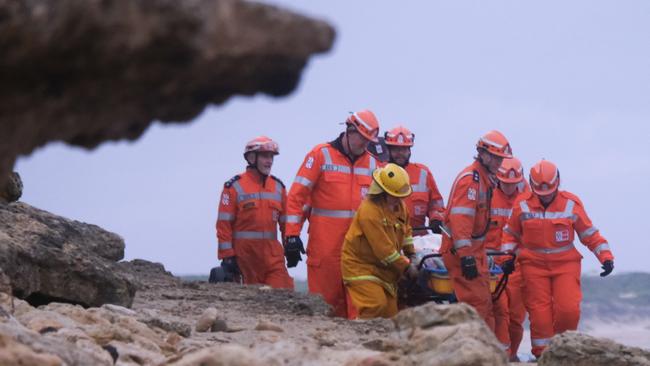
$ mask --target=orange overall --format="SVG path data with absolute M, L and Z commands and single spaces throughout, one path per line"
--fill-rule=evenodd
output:
M 351 223 L 356 210 L 367 193 L 372 179 L 371 173 L 378 165 L 377 160 L 367 151 L 352 162 L 343 152 L 342 153 L 341 136 L 333 142 L 318 145 L 307 154 L 291 187 L 288 198 L 286 236 L 299 236 L 306 212 L 304 208 L 310 204 L 307 253 L 308 281 L 309 291 L 323 295 L 326 302 L 334 308 L 335 315 L 347 318 L 347 302 L 341 274 L 341 249 L 345 235 Z
M 502 251 L 519 251 L 520 270 L 524 283 L 523 292 L 525 306 L 530 316 L 532 353 L 538 358 L 554 335 L 569 330 L 577 329 L 580 316 L 580 304 L 582 296 L 580 287 L 581 255 L 576 249 L 573 242 L 576 231 L 580 241 L 594 253 L 601 263 L 614 258 L 606 240 L 592 224 L 579 198 L 567 191 L 560 191 L 546 209 L 535 194 L 529 192 L 521 195 L 514 204 L 512 215 L 503 231 Z
M 284 260 L 284 252 L 282 244 L 277 240 L 277 232 L 278 224 L 284 232 L 284 216 L 286 204 L 286 191 L 282 182 L 273 176 L 263 177 L 253 168 L 248 170 L 226 182 L 222 193 L 216 225 L 218 242 L 218 258 L 222 259 L 227 257 L 236 256 L 245 284 L 266 284 L 275 288 L 294 288 L 293 279 L 289 276 Z
M 493 302 L 493 308 L 495 320 L 495 332 L 497 339 L 501 342 L 503 347 L 511 356 L 515 355 L 523 334 L 523 323 L 525 315 L 525 308 L 520 293 L 520 289 L 517 293 L 517 285 L 521 286 L 519 272 L 516 271 L 509 275 L 506 291 L 502 292 L 497 301 Z M 508 196 L 500 189 L 494 189 L 491 204 L 491 219 L 490 228 L 486 236 L 485 246 L 488 253 L 493 252 L 497 252 L 501 250 L 502 233 L 503 228 L 506 224 L 512 212 L 512 208 L 519 191 L 516 191 L 512 196 Z M 496 263 L 501 263 L 508 258 L 504 257 L 494 257 Z M 525 183 L 521 187 L 526 187 Z
M 425 225 L 427 217 L 431 220 L 436 220 L 443 221 L 444 213 L 444 200 L 438 189 L 437 185 L 431 172 L 424 164 L 414 163 L 409 163 L 405 168 L 409 176 L 413 193 L 405 199 L 409 212 L 411 218 L 410 223 L 412 227 L 420 227 Z M 424 230 L 414 231 L 414 235 L 424 235 L 428 232 Z
M 487 170 L 476 161 L 471 165 L 465 168 L 457 177 L 451 189 L 444 225 L 446 230 L 451 236 L 443 235 L 441 250 L 457 299 L 462 302 L 472 305 L 486 322 L 490 329 L 494 330 L 494 317 L 487 262 L 484 243 L 485 237 L 484 233 L 489 221 L 490 214 L 488 208 L 493 184 L 489 179 Z M 463 256 L 475 256 L 479 277 L 469 280 L 463 277 L 460 262 Z

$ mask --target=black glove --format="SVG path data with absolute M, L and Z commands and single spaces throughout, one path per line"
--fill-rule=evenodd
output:
M 509 275 L 515 271 L 515 261 L 514 259 L 510 259 L 502 263 L 501 268 L 503 272 L 505 275 Z
M 297 267 L 298 262 L 302 260 L 300 253 L 305 254 L 305 250 L 301 238 L 298 236 L 290 236 L 286 238 L 286 242 L 284 248 L 284 253 L 287 260 L 287 268 Z
M 223 268 L 226 273 L 226 276 L 230 276 L 229 275 L 233 277 L 240 274 L 241 273 L 237 263 L 236 257 L 234 256 L 230 256 L 232 257 L 227 257 L 223 259 L 221 263 L 221 267 Z
M 477 278 L 479 274 L 478 271 L 475 258 L 472 256 L 465 256 L 461 258 L 461 264 L 462 274 L 465 279 L 470 280 Z
M 436 234 L 440 234 L 442 233 L 442 229 L 441 228 L 442 222 L 439 220 L 432 220 L 429 222 L 429 226 L 432 232 Z
M 406 278 L 411 280 L 415 280 L 417 279 L 419 275 L 419 271 L 416 264 L 412 262 L 406 269 L 404 275 L 405 273 Z
M 613 271 L 614 267 L 614 262 L 611 260 L 606 260 L 601 267 L 604 271 L 599 274 L 601 275 L 599 276 L 604 277 L 608 275 Z

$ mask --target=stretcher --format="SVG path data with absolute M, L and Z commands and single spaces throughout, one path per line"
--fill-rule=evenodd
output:
M 428 302 L 442 303 L 453 303 L 458 302 L 454 294 L 452 282 L 439 252 L 440 235 L 434 234 L 429 234 L 422 237 L 418 237 L 415 242 L 416 252 L 416 259 L 419 272 L 417 280 L 405 280 L 400 283 L 398 293 L 400 307 L 409 307 L 421 305 Z M 507 286 L 508 276 L 504 274 L 500 266 L 496 263 L 495 258 L 501 256 L 509 256 L 514 258 L 514 254 L 494 251 L 487 253 L 490 278 L 490 288 L 495 302 Z

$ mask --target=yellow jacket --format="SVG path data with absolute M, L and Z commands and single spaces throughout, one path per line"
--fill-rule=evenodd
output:
M 371 281 L 379 283 L 390 293 L 395 297 L 396 289 L 396 284 L 410 263 L 408 258 L 400 254 L 403 253 L 408 256 L 414 254 L 412 230 L 409 224 L 409 214 L 405 205 L 402 201 L 398 212 L 393 212 L 384 200 L 375 202 L 368 196 L 360 205 L 346 234 L 342 250 L 341 264 L 343 280 L 346 284 L 355 281 Z

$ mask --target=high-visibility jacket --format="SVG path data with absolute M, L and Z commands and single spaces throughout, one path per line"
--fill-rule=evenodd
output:
M 407 257 L 415 253 L 413 243 L 408 211 L 405 205 L 401 203 L 397 212 L 393 211 L 384 200 L 376 201 L 368 197 L 361 204 L 346 234 L 342 250 L 341 265 L 344 282 L 369 281 L 377 283 L 384 287 L 386 291 L 394 297 L 396 296 L 396 284 L 410 263 Z
M 508 196 L 500 189 L 494 189 L 491 204 L 491 220 L 490 227 L 486 235 L 485 246 L 488 251 L 500 251 L 501 249 L 502 233 L 505 226 L 512 213 L 512 208 L 518 196 L 530 190 L 528 185 L 524 180 L 518 186 L 517 190 L 512 196 Z
M 412 227 L 420 227 L 425 225 L 426 219 L 442 221 L 444 216 L 444 201 L 442 196 L 439 191 L 433 176 L 428 167 L 423 164 L 415 163 L 409 163 L 405 168 L 408 174 L 412 188 L 412 194 L 404 200 L 408 208 L 411 220 L 410 223 Z M 427 231 L 418 231 L 416 235 L 424 235 Z
M 281 231 L 284 232 L 284 225 L 286 201 L 286 191 L 281 181 L 273 176 L 269 176 L 263 181 L 258 172 L 253 169 L 248 169 L 244 173 L 237 175 L 225 183 L 219 206 L 218 218 L 216 225 L 218 241 L 218 259 L 236 255 L 237 242 L 251 240 L 272 240 L 277 241 L 277 231 L 279 225 Z
M 555 198 L 546 209 L 532 191 L 521 195 L 514 204 L 512 215 L 503 231 L 503 236 L 501 250 L 506 251 L 515 251 L 519 249 L 519 259 L 522 263 L 526 261 L 561 261 L 578 260 L 582 257 L 573 244 L 576 231 L 581 242 L 593 252 L 601 263 L 614 258 L 607 241 L 593 225 L 586 212 L 580 199 L 573 194 L 566 191 L 559 191 Z
M 330 143 L 318 145 L 308 153 L 298 172 L 289 192 L 287 210 L 286 236 L 299 235 L 305 215 L 309 214 L 309 234 L 308 255 L 311 260 L 332 256 L 339 259 L 343 237 L 348 228 L 357 208 L 367 193 L 372 180 L 372 172 L 378 165 L 377 160 L 367 152 L 356 159 L 353 163 L 340 151 Z M 340 238 L 340 240 L 331 240 L 335 238 Z M 334 222 L 334 227 L 330 226 Z
M 334 308 L 335 316 L 347 317 L 347 300 L 341 274 L 341 249 L 345 234 L 349 227 L 356 210 L 367 193 L 372 180 L 372 172 L 378 165 L 378 160 L 366 151 L 353 162 L 342 152 L 342 134 L 338 139 L 332 142 L 318 145 L 307 154 L 290 189 L 287 206 L 286 237 L 299 235 L 306 216 L 309 221 L 307 253 L 307 275 L 309 291 L 322 295 L 326 302 Z
M 249 169 L 244 173 L 236 176 L 225 183 L 219 206 L 219 211 L 216 225 L 219 245 L 218 252 L 218 258 L 236 256 L 245 284 L 264 284 L 277 288 L 284 288 L 293 289 L 294 285 L 285 265 L 283 247 L 277 239 L 278 225 L 282 233 L 284 228 L 286 201 L 286 191 L 282 181 L 272 176 L 262 176 L 256 169 Z
M 445 218 L 444 225 L 451 238 L 447 235 L 443 235 L 441 252 L 455 251 L 459 259 L 464 256 L 482 254 L 484 249 L 484 244 L 486 229 L 490 219 L 489 208 L 493 184 L 486 169 L 477 161 L 464 169 L 457 177 L 452 187 L 447 208 L 445 212 Z

